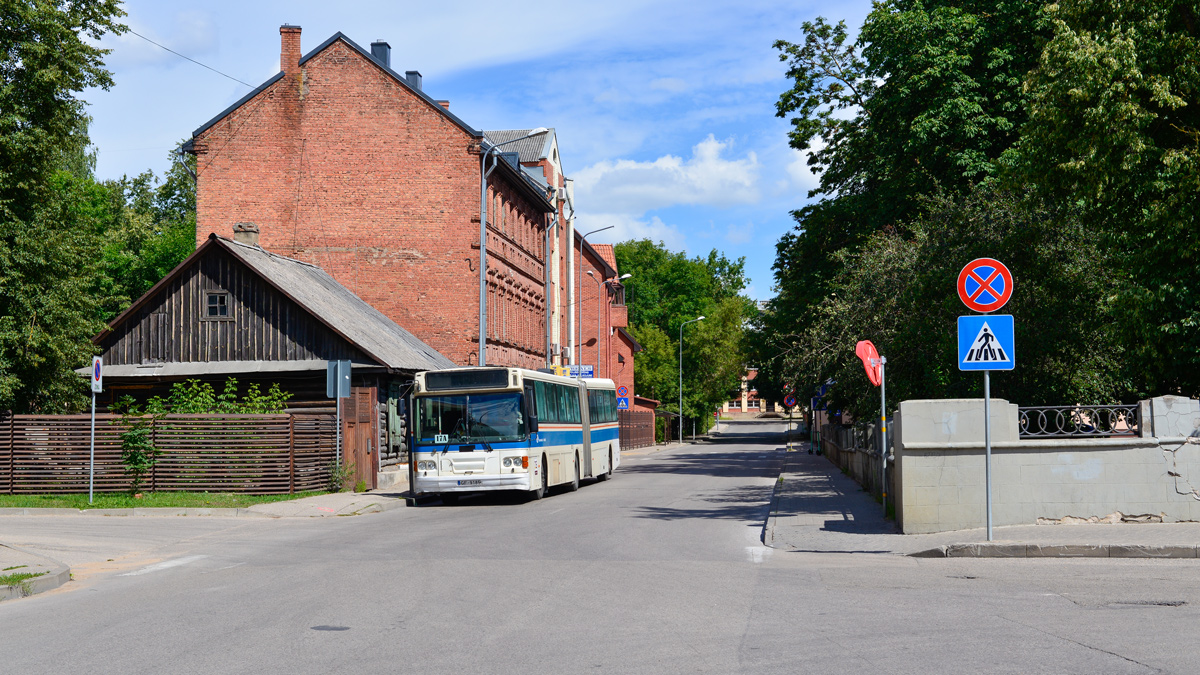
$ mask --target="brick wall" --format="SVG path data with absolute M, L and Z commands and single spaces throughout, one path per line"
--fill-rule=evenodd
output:
M 433 105 L 400 83 L 368 57 L 339 39 L 300 66 L 300 28 L 281 28 L 281 48 L 284 77 L 193 139 L 198 162 L 197 237 L 200 242 L 212 231 L 227 237 L 236 221 L 256 222 L 262 248 L 321 266 L 338 281 L 457 364 L 478 363 L 479 140 Z M 544 365 L 545 297 L 542 236 L 548 220 L 497 171 L 489 178 L 488 293 L 489 340 L 487 363 L 537 368 Z

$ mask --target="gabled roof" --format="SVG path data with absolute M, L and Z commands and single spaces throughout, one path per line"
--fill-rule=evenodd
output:
M 208 240 L 170 273 L 109 324 L 109 328 L 92 339 L 98 342 L 152 299 L 159 290 L 182 273 L 211 248 L 218 247 L 228 252 L 256 273 L 265 281 L 294 302 L 313 317 L 381 365 L 391 369 L 406 370 L 424 370 L 454 367 L 454 363 L 387 317 L 336 281 L 319 267 L 290 258 L 266 252 L 259 247 L 242 244 L 210 233 Z
M 604 269 L 602 271 L 605 278 L 615 277 L 617 274 L 615 267 L 609 264 L 591 242 L 584 241 L 578 229 L 574 230 L 574 239 L 581 245 L 582 249 L 598 260 L 602 265 Z
M 555 131 L 553 127 L 547 133 L 510 143 L 504 147 L 505 151 L 518 152 L 520 163 L 535 163 L 548 157 L 552 147 Z M 483 130 L 484 137 L 489 143 L 496 144 L 504 143 L 518 139 L 531 133 L 534 129 L 526 129 L 522 130 Z
M 632 346 L 632 350 L 635 354 L 644 350 L 644 348 L 624 327 L 618 327 L 616 330 L 619 334 L 630 342 Z
M 484 135 L 466 123 L 421 90 L 413 87 L 406 78 L 378 61 L 366 50 L 339 31 L 333 35 L 300 59 L 299 63 L 300 67 L 340 39 L 363 56 L 369 63 L 373 64 L 389 75 L 399 84 L 426 102 L 431 108 L 451 121 L 472 136 L 478 138 Z M 195 138 L 283 77 L 284 73 L 280 72 L 252 91 L 244 97 L 195 130 L 192 135 Z
M 615 258 L 613 245 L 609 244 L 592 244 L 593 247 L 603 260 L 614 270 L 614 274 L 617 273 L 617 264 Z

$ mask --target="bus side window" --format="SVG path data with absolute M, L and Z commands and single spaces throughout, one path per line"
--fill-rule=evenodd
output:
M 536 406 L 539 422 L 553 422 L 555 421 L 549 409 L 545 383 L 540 381 L 535 381 L 534 384 Z
M 534 384 L 527 382 L 524 386 L 524 414 L 526 417 L 526 425 L 529 433 L 534 433 L 538 431 L 539 420 L 539 416 L 537 412 L 537 407 Z

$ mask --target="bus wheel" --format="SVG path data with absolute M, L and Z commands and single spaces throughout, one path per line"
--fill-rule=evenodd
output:
M 580 485 L 580 468 L 578 455 L 576 455 L 574 465 L 574 477 L 572 482 L 567 489 L 571 492 L 574 492 L 578 490 Z
M 601 482 L 607 480 L 611 477 L 613 469 L 613 456 L 611 446 L 608 453 L 608 463 L 606 472 L 602 473 L 597 476 L 597 480 Z
M 547 495 L 548 489 L 548 479 L 546 459 L 544 455 L 539 470 L 541 477 L 540 488 L 533 490 L 533 499 L 538 500 L 542 499 Z

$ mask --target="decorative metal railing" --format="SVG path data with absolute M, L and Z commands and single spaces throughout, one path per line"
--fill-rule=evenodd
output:
M 1117 405 L 1019 407 L 1019 437 L 1026 438 L 1086 437 L 1111 436 L 1138 436 L 1141 428 L 1140 409 L 1139 404 Z

